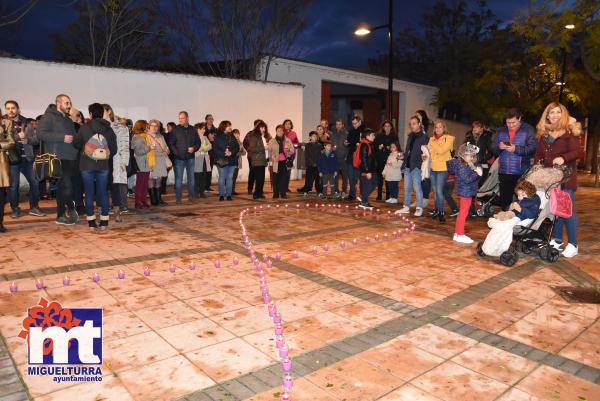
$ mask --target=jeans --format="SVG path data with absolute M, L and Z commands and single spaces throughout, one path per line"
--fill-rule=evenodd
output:
M 356 196 L 356 186 L 357 182 L 359 179 L 360 175 L 360 171 L 354 167 L 354 165 L 350 163 L 347 164 L 348 170 L 348 176 L 350 188 L 349 191 L 349 196 L 353 198 L 357 197 Z
M 397 181 L 386 181 L 386 186 L 388 193 L 389 194 L 387 194 L 389 198 L 397 199 L 399 194 L 399 185 L 398 187 L 399 182 Z
M 191 158 L 186 160 L 176 159 L 174 164 L 175 176 L 175 185 L 176 199 L 181 201 L 182 197 L 182 192 L 183 174 L 185 168 L 187 176 L 188 196 L 189 199 L 193 199 L 194 195 L 194 167 L 195 159 Z
M 433 189 L 434 193 L 435 205 L 435 209 L 439 212 L 443 212 L 444 208 L 444 188 L 447 181 L 448 175 L 448 171 L 431 171 L 430 175 L 431 179 L 431 185 Z
M 444 196 L 448 205 L 450 208 L 452 212 L 457 211 L 458 207 L 455 201 L 452 196 L 454 185 L 454 181 L 446 181 L 446 182 L 444 186 Z
M 575 190 L 571 189 L 564 189 L 564 191 L 568 193 L 571 199 L 572 205 L 572 213 L 571 217 L 567 218 L 563 218 L 557 217 L 555 221 L 553 232 L 553 236 L 556 242 L 562 243 L 563 233 L 563 226 L 566 225 L 567 235 L 568 239 L 568 243 L 577 246 L 577 218 L 575 208 L 574 196 Z
M 414 189 L 416 196 L 417 207 L 422 209 L 423 205 L 423 194 L 422 189 L 421 170 L 418 168 L 413 169 L 412 171 L 408 168 L 404 168 L 404 206 L 409 207 L 411 198 L 411 191 Z
M 233 186 L 233 176 L 236 166 L 230 165 L 222 167 L 217 166 L 219 175 L 218 183 L 219 189 L 219 196 L 222 197 L 226 196 L 231 198 Z
M 252 166 L 251 171 L 253 179 L 253 185 L 254 189 L 253 196 L 254 198 L 258 198 L 263 196 L 265 177 L 265 166 Z M 249 189 L 250 191 L 250 186 Z
M 503 211 L 507 211 L 509 207 L 513 200 L 514 190 L 521 175 L 505 174 L 499 174 L 499 187 L 500 205 Z
M 376 184 L 376 177 L 374 173 L 369 180 L 366 175 L 360 174 L 360 184 L 361 202 L 364 204 L 368 203 L 368 198 L 375 188 Z
M 30 208 L 38 207 L 39 199 L 39 183 L 33 176 L 33 162 L 23 159 L 19 164 L 10 166 L 11 186 L 9 196 L 9 201 L 13 210 L 19 209 L 19 198 L 20 176 L 22 173 L 29 184 L 29 200 Z
M 58 182 L 57 194 L 56 198 L 57 206 L 57 217 L 62 217 L 67 209 L 74 209 L 75 206 L 73 198 L 73 183 L 72 176 L 79 175 L 78 166 L 78 161 L 74 160 L 61 160 L 62 174 Z
M 429 199 L 430 194 L 431 190 L 431 178 L 426 178 L 421 181 L 422 192 L 424 200 L 425 199 Z
M 338 173 L 336 177 L 335 184 L 335 192 L 340 192 L 339 182 L 341 177 L 342 183 L 341 188 L 341 192 L 345 192 L 347 191 L 348 181 L 348 164 L 344 161 L 346 160 L 340 160 L 342 161 L 338 161 Z
M 109 217 L 109 211 L 108 180 L 109 170 L 100 170 L 90 171 L 86 170 L 81 172 L 85 194 L 85 207 L 88 218 L 95 216 L 94 209 L 94 197 L 96 198 L 96 202 L 100 205 L 101 211 L 101 216 Z

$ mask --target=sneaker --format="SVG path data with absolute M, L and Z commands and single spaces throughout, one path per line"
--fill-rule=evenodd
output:
M 11 218 L 13 219 L 17 219 L 17 218 L 21 217 L 21 210 L 19 209 L 14 209 L 11 214 Z
M 224 197 L 222 196 L 220 196 L 219 199 L 219 201 L 224 201 Z
M 303 198 L 304 196 L 305 198 L 309 196 L 308 192 L 304 192 L 303 194 Z
M 57 218 L 55 222 L 59 225 L 74 225 L 75 223 L 71 221 L 71 220 L 64 216 L 61 216 Z
M 206 191 L 204 192 L 212 192 L 214 191 L 210 188 L 208 188 L 204 190 Z
M 44 217 L 47 215 L 41 211 L 38 207 L 34 207 L 30 209 L 29 214 L 30 215 L 40 217 Z
M 424 199 L 423 202 L 423 208 L 426 208 L 428 206 L 429 202 L 429 200 L 428 199 Z
M 396 198 L 391 198 L 387 200 L 390 202 L 388 203 L 393 204 L 398 204 L 398 199 Z
M 454 234 L 454 236 L 453 240 L 459 243 L 468 244 L 470 244 L 474 242 L 471 238 L 465 235 L 462 235 Z
M 331 197 L 334 199 L 338 199 L 340 198 L 340 194 L 338 192 L 334 192 L 333 196 Z
M 453 210 L 450 215 L 450 217 L 455 217 L 459 214 L 459 210 Z
M 578 253 L 578 248 L 577 246 L 570 243 L 565 247 L 565 249 L 562 253 L 563 256 L 567 258 L 571 258 L 577 255 Z
M 227 196 L 227 201 L 232 201 L 232 197 L 231 196 Z
M 127 198 L 135 198 L 135 197 L 134 193 L 130 192 L 132 193 L 128 192 L 127 194 Z
M 409 214 L 410 212 L 410 208 L 406 206 L 404 206 L 399 210 L 395 212 L 396 215 L 403 214 Z
M 318 196 L 320 199 L 324 199 L 325 197 L 323 193 L 319 193 Z
M 417 207 L 414 214 L 415 217 L 421 217 L 423 213 L 423 208 L 421 208 Z
M 363 203 L 362 201 L 359 205 L 359 207 L 363 209 L 372 210 L 373 208 L 373 206 L 367 202 L 368 203 Z
M 356 201 L 361 202 L 362 204 L 362 200 L 360 196 L 356 196 Z
M 130 209 L 128 208 L 124 208 L 120 210 L 121 215 L 122 214 L 126 214 L 130 213 Z
M 385 202 L 389 204 L 389 202 L 390 204 L 393 198 L 388 198 Z
M 342 192 L 340 196 L 341 199 L 346 199 L 347 195 L 345 192 Z
M 552 239 L 549 243 L 549 245 L 556 249 L 560 251 L 562 251 L 562 242 L 559 242 L 554 239 Z

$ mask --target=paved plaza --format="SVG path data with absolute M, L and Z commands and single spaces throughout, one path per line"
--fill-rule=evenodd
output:
M 318 207 L 293 193 L 288 200 L 257 202 L 245 194 L 230 202 L 219 202 L 214 194 L 191 205 L 175 206 L 171 187 L 167 206 L 127 216 L 121 224 L 112 221 L 108 233 L 90 233 L 84 220 L 74 227 L 56 227 L 54 217 L 6 219 L 7 234 L 1 236 L 0 261 L 0 400 L 78 401 L 229 400 L 280 400 L 282 371 L 271 320 L 259 289 L 259 276 L 243 244 L 239 222 L 240 210 L 250 208 L 243 222 L 259 257 L 268 254 L 274 267 L 265 269 L 271 296 L 283 318 L 284 337 L 291 357 L 294 383 L 290 393 L 294 401 L 440 401 L 599 401 L 600 393 L 600 304 L 569 303 L 553 291 L 552 286 L 598 287 L 600 276 L 599 204 L 600 190 L 592 187 L 592 176 L 580 176 L 581 185 L 576 194 L 580 255 L 551 264 L 523 254 L 515 266 L 508 269 L 493 258 L 477 258 L 474 245 L 452 243 L 453 219 L 443 226 L 428 217 L 415 218 L 415 232 L 406 232 L 407 223 L 387 212 L 397 210 L 377 201 L 380 211 L 365 212 L 349 207 Z M 37 304 L 41 297 L 67 308 L 103 308 L 103 341 L 102 382 L 53 383 L 51 377 L 28 375 L 27 342 L 19 336 L 28 308 Z M 484 220 L 467 220 L 467 233 L 480 242 L 488 232 Z M 8 291 L 12 281 L 19 285 L 16 294 Z M 52 201 L 44 201 L 41 207 L 51 212 Z M 43 279 L 43 289 L 36 289 L 36 279 Z M 69 287 L 62 284 L 66 274 L 71 280 Z M 391 234 L 403 230 L 397 239 Z M 122 269 L 125 279 L 116 277 Z M 282 260 L 273 259 L 278 251 Z M 96 272 L 100 281 L 91 280 Z

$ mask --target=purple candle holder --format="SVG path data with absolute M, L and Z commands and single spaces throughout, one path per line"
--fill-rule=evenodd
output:
M 356 246 L 358 242 L 357 239 L 353 239 L 352 242 L 353 245 Z
M 366 236 L 364 240 L 366 242 L 364 243 L 369 243 L 370 241 L 370 237 L 368 236 Z
M 277 324 L 282 322 L 282 317 L 280 313 L 276 311 L 273 316 L 273 322 Z
M 275 334 L 278 335 L 282 335 L 283 333 L 283 326 L 281 324 L 277 324 L 275 327 Z
M 194 270 L 196 269 L 196 265 L 195 262 L 192 262 L 188 264 L 188 269 L 190 270 Z
M 145 266 L 143 272 L 144 276 L 150 276 L 151 272 L 149 267 L 147 266 Z
M 168 270 L 170 271 L 168 272 L 175 273 L 176 269 L 176 267 L 172 262 L 169 266 Z
M 283 346 L 279 348 L 279 356 L 282 358 L 288 357 L 289 351 L 288 346 L 284 344 L 285 345 L 281 345 Z
M 71 281 L 70 277 L 66 275 L 65 277 L 64 275 L 63 281 L 63 285 L 65 286 L 69 286 L 71 282 Z
M 339 243 L 340 248 L 344 249 L 346 244 L 345 245 L 345 241 L 344 240 L 340 241 L 340 245 Z
M 275 344 L 277 349 L 279 349 L 283 346 L 285 345 L 285 341 L 283 336 L 281 335 L 277 335 L 276 337 Z
M 312 253 L 315 257 L 318 253 L 318 248 L 315 246 L 313 246 L 312 249 Z
M 281 259 L 281 255 L 282 256 L 280 252 L 276 252 L 275 256 L 275 260 L 278 261 L 282 260 Z
M 275 305 L 273 301 L 270 301 L 268 305 L 268 312 L 270 317 L 274 317 L 273 316 L 277 310 Z
M 376 234 L 374 238 L 376 240 L 374 241 L 379 241 L 380 239 L 380 235 L 378 234 Z
M 214 262 L 214 266 L 215 268 L 219 268 L 221 267 L 221 263 L 220 260 L 215 260 Z
M 264 254 L 262 258 L 265 263 L 267 260 L 268 262 L 269 258 L 267 254 Z
M 264 295 L 263 296 L 263 303 L 265 304 L 269 304 L 267 303 L 271 302 L 271 299 L 268 293 Z
M 36 288 L 39 290 L 43 289 L 44 288 L 44 284 L 42 279 L 36 279 L 35 284 Z
M 292 399 L 291 395 L 287 392 L 283 392 L 280 397 L 280 401 L 292 401 Z
M 298 204 L 296 204 L 296 208 L 300 208 L 300 205 Z
M 388 240 L 389 238 L 387 233 L 384 233 L 383 238 L 383 240 Z
M 266 264 L 267 269 L 268 268 L 272 268 L 273 264 L 271 260 L 268 260 Z
M 125 272 L 121 269 L 120 269 L 117 274 L 118 279 L 123 280 L 125 277 Z
M 329 245 L 327 244 L 326 243 L 323 247 L 324 251 L 329 251 Z
M 294 250 L 296 251 L 293 251 L 292 255 L 294 258 L 298 258 L 299 256 L 298 251 Z
M 263 269 L 262 268 L 258 271 L 259 277 L 265 277 L 265 273 Z
M 92 278 L 93 282 L 99 282 L 100 280 L 100 275 L 96 272 L 94 272 Z
M 287 357 L 282 360 L 282 369 L 287 372 L 291 371 L 292 366 L 292 362 L 290 358 L 288 357 Z
M 236 255 L 233 259 L 233 264 L 235 265 L 239 265 L 239 261 L 240 261 L 238 257 Z
M 286 373 L 283 378 L 283 385 L 284 389 L 289 390 L 292 388 L 293 384 L 293 379 L 291 375 L 292 374 Z
M 16 293 L 18 290 L 18 285 L 14 282 L 13 282 L 9 285 L 9 289 L 11 293 Z

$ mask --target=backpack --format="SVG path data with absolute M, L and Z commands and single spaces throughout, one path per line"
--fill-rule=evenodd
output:
M 356 149 L 353 154 L 353 166 L 358 169 L 360 168 L 360 150 L 362 143 L 363 142 L 359 142 L 357 145 Z M 369 157 L 372 151 L 372 147 L 368 145 L 368 153 Z
M 108 160 L 110 156 L 110 152 L 109 150 L 108 143 L 105 137 L 99 133 L 96 133 L 85 143 L 84 150 L 85 155 L 89 157 L 90 159 L 98 161 L 104 160 Z

